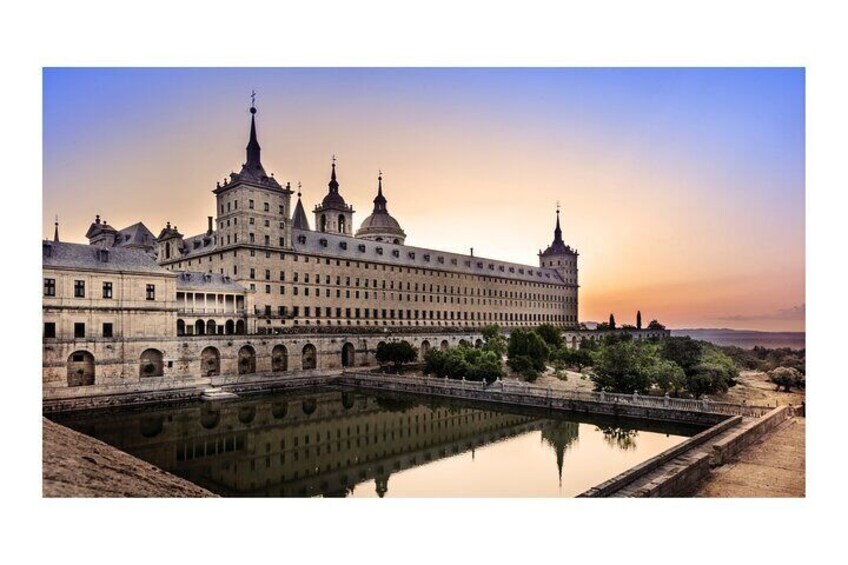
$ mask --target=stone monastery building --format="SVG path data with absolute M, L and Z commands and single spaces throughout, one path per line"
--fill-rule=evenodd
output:
M 254 107 L 250 107 L 251 121 L 245 161 L 240 171 L 214 187 L 217 217 L 209 217 L 206 232 L 186 237 L 170 222 L 155 236 L 141 222 L 119 231 L 98 216 L 87 231 L 88 245 L 60 242 L 58 234 L 43 243 L 44 295 L 45 387 L 125 383 L 146 376 L 198 377 L 202 375 L 269 371 L 292 363 L 302 370 L 368 363 L 377 342 L 393 331 L 393 337 L 411 340 L 423 353 L 433 344 L 449 345 L 445 335 L 465 332 L 472 341 L 484 325 L 496 323 L 507 329 L 550 323 L 571 331 L 578 328 L 578 253 L 563 242 L 558 209 L 553 242 L 540 254 L 538 267 L 407 245 L 401 223 L 390 214 L 382 174 L 377 179 L 373 210 L 354 232 L 354 208 L 345 201 L 335 161 L 331 164 L 327 193 L 307 217 L 300 190 L 293 208 L 291 184 L 282 185 L 263 168 Z M 262 336 L 263 348 L 257 348 L 256 337 Z

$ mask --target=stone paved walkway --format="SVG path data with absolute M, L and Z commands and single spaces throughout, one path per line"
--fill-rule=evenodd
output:
M 791 418 L 758 443 L 743 451 L 737 460 L 715 469 L 694 495 L 698 497 L 805 497 L 805 418 Z

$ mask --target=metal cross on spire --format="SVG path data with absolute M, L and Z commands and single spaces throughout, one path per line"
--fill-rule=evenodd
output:
M 335 165 L 336 159 L 336 157 L 334 153 L 332 156 L 332 161 L 333 165 Z
M 561 201 L 557 200 L 556 205 L 556 213 L 559 214 L 560 210 L 560 202 Z
M 251 97 L 251 103 L 252 107 L 255 107 L 255 100 L 256 94 L 255 90 L 252 90 Z

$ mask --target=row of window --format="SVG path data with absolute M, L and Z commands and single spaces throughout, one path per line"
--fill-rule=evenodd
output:
M 439 320 L 496 321 L 576 321 L 576 317 L 571 315 L 539 314 L 531 313 L 479 312 L 461 312 L 432 310 L 351 308 L 311 306 L 293 306 L 290 311 L 288 306 L 278 306 L 278 317 L 289 318 L 301 317 L 362 319 Z M 266 305 L 264 309 L 264 315 L 269 318 L 272 314 L 272 306 Z
M 232 201 L 226 202 L 226 211 L 229 212 L 234 210 L 238 210 L 238 199 Z M 263 212 L 270 212 L 270 204 L 267 202 L 263 202 Z M 252 199 L 248 199 L 248 205 L 249 209 L 255 209 L 255 201 Z M 279 214 L 285 216 L 285 209 L 284 205 L 279 205 Z M 221 211 L 220 214 L 224 214 L 225 206 L 223 202 L 220 207 Z
M 473 280 L 479 282 L 485 282 L 516 285 L 534 288 L 559 288 L 561 285 L 532 281 L 523 281 L 499 277 L 480 275 L 473 275 L 412 267 L 405 267 L 364 262 L 316 257 L 311 257 L 307 255 L 302 255 L 304 263 L 310 263 L 310 258 L 314 259 L 319 265 L 323 260 L 325 265 L 331 265 L 334 260 L 336 267 L 341 267 L 343 262 L 345 267 L 361 268 L 367 270 L 378 270 L 435 277 L 452 278 L 463 280 Z M 203 264 L 201 256 L 197 258 L 186 260 L 188 268 L 192 266 L 194 260 L 198 266 Z M 183 261 L 179 261 L 176 265 L 170 264 L 167 268 L 181 270 L 183 267 Z M 297 254 L 291 254 L 292 261 L 298 262 L 301 255 Z M 256 249 L 249 249 L 249 257 L 256 257 Z M 265 258 L 270 260 L 272 252 L 266 249 Z M 207 262 L 213 262 L 213 253 L 206 256 Z M 286 260 L 286 253 L 280 252 L 279 256 L 280 260 Z M 233 249 L 232 253 L 234 258 L 238 256 L 238 249 Z M 224 261 L 224 252 L 219 252 L 219 260 Z M 222 268 L 220 273 L 224 274 Z
M 44 296 L 52 297 L 56 297 L 56 281 L 52 278 L 44 278 Z M 74 298 L 86 298 L 86 280 L 74 280 Z M 107 299 L 113 298 L 113 283 L 105 280 L 102 284 L 102 298 Z M 146 284 L 146 300 L 155 300 L 155 284 Z
M 82 322 L 75 322 L 73 336 L 75 338 L 79 338 L 94 337 L 86 335 L 86 324 Z M 57 338 L 55 322 L 45 322 L 43 338 Z M 105 338 L 111 338 L 114 336 L 113 331 L 113 323 L 109 322 L 104 322 L 102 325 L 102 329 L 101 336 Z

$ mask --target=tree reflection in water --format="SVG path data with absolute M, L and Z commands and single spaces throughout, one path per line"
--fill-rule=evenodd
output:
M 637 449 L 636 440 L 639 431 L 633 429 L 614 426 L 598 427 L 596 430 L 603 432 L 604 440 L 612 447 L 616 447 L 625 451 Z

